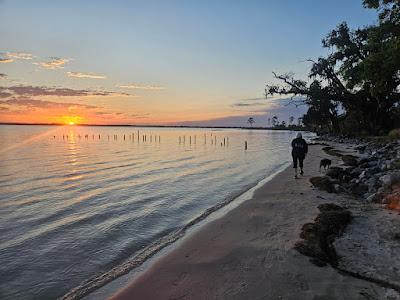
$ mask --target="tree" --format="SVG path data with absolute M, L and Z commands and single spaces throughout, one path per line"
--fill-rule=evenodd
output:
M 282 127 L 286 127 L 286 122 L 284 121 L 282 121 L 281 124 Z
M 289 125 L 292 125 L 294 121 L 294 117 L 292 116 L 290 116 L 289 119 Z
M 278 119 L 278 118 L 275 114 L 272 119 L 272 124 L 273 126 L 277 126 L 279 122 Z
M 298 117 L 297 121 L 298 119 L 298 126 L 301 126 L 303 123 L 303 117 Z
M 247 121 L 247 123 L 249 123 L 251 127 L 252 127 L 255 122 L 254 118 L 253 117 L 249 117 Z
M 364 0 L 364 7 L 378 10 L 379 16 L 377 24 L 351 30 L 346 23 L 340 24 L 325 37 L 322 42 L 323 47 L 331 49 L 330 53 L 325 57 L 321 57 L 316 60 L 309 60 L 312 64 L 309 75 L 310 82 L 295 79 L 291 73 L 279 75 L 273 73 L 276 79 L 282 81 L 280 85 L 266 85 L 266 96 L 277 94 L 284 95 L 302 95 L 300 102 L 307 104 L 309 108 L 304 118 L 304 124 L 318 130 L 334 133 L 348 133 L 348 131 L 358 132 L 365 130 L 374 134 L 399 126 L 400 118 L 400 15 L 399 0 Z

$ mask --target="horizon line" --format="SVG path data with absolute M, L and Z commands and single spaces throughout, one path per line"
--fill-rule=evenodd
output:
M 0 125 L 21 125 L 44 126 L 93 126 L 116 127 L 139 127 L 168 128 L 166 127 L 175 128 L 221 128 L 230 129 L 228 128 L 237 129 L 256 129 L 283 130 L 283 128 L 265 127 L 260 126 L 256 127 L 234 126 L 207 126 L 185 125 L 147 125 L 139 124 L 141 125 L 131 124 L 76 124 L 72 125 L 61 123 L 33 123 L 11 122 L 0 122 Z M 284 128 L 288 130 L 293 130 L 298 129 L 298 125 L 293 128 Z

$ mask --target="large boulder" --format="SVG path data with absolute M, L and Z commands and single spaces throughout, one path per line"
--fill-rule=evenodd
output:
M 342 156 L 341 157 L 341 158 L 343 161 L 345 165 L 352 166 L 356 166 L 358 165 L 358 161 L 356 157 L 352 155 L 344 155 Z
M 342 157 L 341 156 L 343 155 L 340 151 L 336 150 L 332 147 L 328 146 L 329 147 L 323 147 L 322 150 L 326 152 L 328 154 L 332 156 Z
M 383 201 L 382 202 L 386 204 L 386 207 L 392 210 L 395 210 L 400 211 L 400 185 L 395 188 L 394 188 L 392 192 L 385 196 Z
M 382 183 L 383 187 L 388 188 L 397 183 L 400 182 L 400 171 L 395 172 L 389 173 L 388 173 L 380 177 L 379 179 Z
M 328 176 L 322 176 L 318 177 L 312 177 L 310 180 L 310 181 L 314 187 L 316 187 L 321 190 L 327 191 L 329 193 L 334 193 L 335 191 L 334 185 L 333 183 Z
M 350 181 L 351 179 L 350 172 L 347 170 L 340 167 L 331 167 L 326 173 L 326 175 L 332 178 L 337 180 L 341 183 L 346 183 Z

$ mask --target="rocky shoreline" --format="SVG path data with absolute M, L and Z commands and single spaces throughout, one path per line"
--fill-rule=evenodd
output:
M 321 214 L 316 219 L 314 223 L 303 225 L 302 236 L 303 240 L 297 250 L 302 253 L 313 258 L 317 264 L 321 260 L 347 275 L 369 281 L 398 291 L 387 299 L 400 299 L 400 254 L 400 140 L 388 141 L 360 140 L 326 137 L 320 137 L 316 143 L 324 146 L 323 151 L 332 158 L 333 166 L 326 170 L 321 170 L 321 175 L 310 179 L 311 184 L 318 189 L 331 193 L 339 193 L 345 196 L 339 210 L 345 209 L 351 212 L 351 221 L 335 225 L 341 230 L 334 232 L 333 236 L 315 238 L 315 232 L 322 232 L 314 230 L 318 224 Z M 327 254 L 334 253 L 334 257 L 319 254 L 320 246 L 313 241 L 318 240 L 321 244 L 324 239 L 331 239 Z M 308 228 L 313 228 L 311 235 Z
M 313 185 L 329 192 L 347 193 L 357 196 L 365 201 L 375 203 L 386 204 L 388 208 L 400 211 L 400 140 L 391 142 L 384 145 L 375 142 L 351 139 L 331 138 L 324 137 L 319 140 L 336 144 L 348 145 L 347 149 L 352 148 L 357 153 L 353 154 L 346 154 L 338 150 L 331 146 L 326 146 L 322 149 L 329 155 L 333 155 L 338 157 L 343 161 L 342 166 L 336 166 L 329 168 L 326 172 L 325 176 L 318 177 L 311 180 Z

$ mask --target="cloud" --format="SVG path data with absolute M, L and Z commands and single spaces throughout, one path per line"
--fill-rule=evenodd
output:
M 255 101 L 266 100 L 266 98 L 264 97 L 258 97 L 254 98 L 247 98 L 236 100 L 239 101 Z
M 0 103 L 4 105 L 15 106 L 22 106 L 27 107 L 33 109 L 33 108 L 54 109 L 69 109 L 74 108 L 95 109 L 99 107 L 95 106 L 76 103 L 64 103 L 66 102 L 61 103 L 49 101 L 42 100 L 38 100 L 27 98 L 12 98 L 12 99 L 0 101 Z
M 0 99 L 8 98 L 12 96 L 13 96 L 13 94 L 8 92 L 2 91 L 0 87 Z
M 110 91 L 102 90 L 76 89 L 64 88 L 52 87 L 40 86 L 20 85 L 16 85 L 18 86 L 0 87 L 0 98 L 7 98 L 13 96 L 23 96 L 28 97 L 47 96 L 67 97 L 92 96 L 127 96 L 136 97 L 127 93 L 122 93 Z
M 32 64 L 37 65 L 38 65 L 43 68 L 52 70 L 65 68 L 64 67 L 64 65 L 70 61 L 72 60 L 70 59 L 54 57 L 51 57 L 49 61 L 43 62 L 35 62 Z
M 29 53 L 15 52 L 8 52 L 6 55 L 10 58 L 14 59 L 31 60 L 33 57 L 33 55 Z
M 11 63 L 15 60 L 9 58 L 0 58 L 0 63 Z
M 0 107 L 0 111 L 9 111 L 9 108 L 5 107 Z
M 98 75 L 91 73 L 72 72 L 66 72 L 67 76 L 69 77 L 82 78 L 99 79 L 104 79 L 107 77 L 103 75 Z
M 8 77 L 7 76 L 5 73 L 0 73 L 0 79 L 4 79 Z
M 145 113 L 147 114 L 133 114 L 129 116 L 132 117 L 135 119 L 145 119 L 149 118 L 150 113 Z
M 164 90 L 165 88 L 161 86 L 151 85 L 145 85 L 132 83 L 132 84 L 119 85 L 118 87 L 121 88 L 129 89 L 146 90 L 155 91 L 160 90 Z
M 266 103 L 264 102 L 259 102 L 247 103 L 239 102 L 241 103 L 236 103 L 231 106 L 238 107 L 243 107 L 258 106 L 266 105 Z

